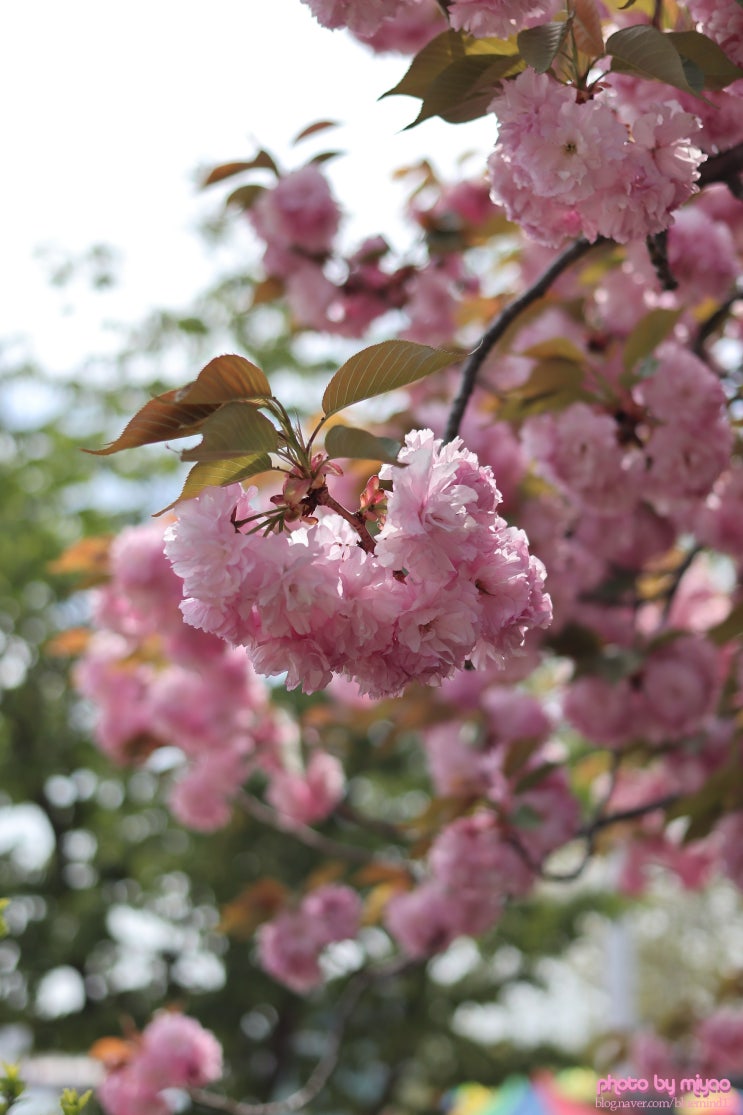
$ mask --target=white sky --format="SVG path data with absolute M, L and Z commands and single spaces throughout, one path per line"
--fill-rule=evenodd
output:
M 183 304 L 209 281 L 216 269 L 193 231 L 197 223 L 219 206 L 219 194 L 197 192 L 197 168 L 251 156 L 259 145 L 267 146 L 289 166 L 301 164 L 316 148 L 339 147 L 349 153 L 331 166 L 336 192 L 344 207 L 359 212 L 351 227 L 355 238 L 379 231 L 399 203 L 400 193 L 390 186 L 389 170 L 428 154 L 442 170 L 453 170 L 455 153 L 478 147 L 485 159 L 495 135 L 490 120 L 455 128 L 433 120 L 410 133 L 400 134 L 417 112 L 418 101 L 394 97 L 377 104 L 377 97 L 400 79 L 409 61 L 399 56 L 374 57 L 343 33 L 322 29 L 299 0 L 130 0 L 126 5 L 106 0 L 38 0 L 4 4 L 0 21 L 4 49 L 0 71 L 0 147 L 4 163 L 0 204 L 3 285 L 0 337 L 28 335 L 30 351 L 60 374 L 106 345 L 100 324 L 106 319 L 135 321 L 150 308 Z M 123 252 L 122 290 L 89 297 L 83 285 L 66 292 L 48 290 L 47 266 L 34 255 L 37 248 L 53 246 L 61 254 L 80 255 L 95 242 L 109 243 Z M 347 125 L 291 152 L 288 142 L 307 124 L 324 117 Z

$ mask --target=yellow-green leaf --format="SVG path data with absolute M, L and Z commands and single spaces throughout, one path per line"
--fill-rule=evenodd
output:
M 563 22 L 548 22 L 519 32 L 517 39 L 519 53 L 526 63 L 538 73 L 545 73 L 550 67 L 561 47 L 567 31 L 567 24 Z
M 347 360 L 331 379 L 324 393 L 322 403 L 324 415 L 329 416 L 355 403 L 405 386 L 417 380 L 461 361 L 460 354 L 407 341 L 396 340 L 384 342 L 368 347 Z
M 689 82 L 680 57 L 668 36 L 649 24 L 642 24 L 623 28 L 610 36 L 606 44 L 606 51 L 612 58 L 612 70 L 632 73 L 660 81 L 697 96 L 698 91 Z
M 623 355 L 623 364 L 625 372 L 629 373 L 635 368 L 636 364 L 653 352 L 658 345 L 670 335 L 682 311 L 661 308 L 657 308 L 652 310 L 641 319 L 630 334 L 625 343 Z
M 190 471 L 180 494 L 171 504 L 155 514 L 159 516 L 182 502 L 196 497 L 206 488 L 212 486 L 224 486 L 245 480 L 264 472 L 273 470 L 269 455 L 253 453 L 236 459 L 197 463 Z
M 737 66 L 714 41 L 698 31 L 689 31 L 669 32 L 666 36 L 683 59 L 687 59 L 697 66 L 703 76 L 705 88 L 718 90 L 743 77 L 743 69 Z
M 203 462 L 235 459 L 250 454 L 275 452 L 278 447 L 278 433 L 272 422 L 249 402 L 235 401 L 223 405 L 204 422 L 201 431 L 203 436 L 200 444 L 181 453 L 181 460 Z
M 342 425 L 336 425 L 329 430 L 325 438 L 325 450 L 330 458 L 344 458 L 392 463 L 396 463 L 400 445 L 392 439 L 378 437 L 363 429 L 349 427 Z

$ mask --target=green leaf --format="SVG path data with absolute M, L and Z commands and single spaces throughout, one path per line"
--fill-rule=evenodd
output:
M 547 411 L 559 411 L 576 402 L 589 400 L 593 397 L 584 387 L 584 369 L 572 360 L 554 358 L 540 361 L 534 368 L 525 383 L 510 391 L 499 411 L 499 417 L 506 421 L 522 422 L 527 416 Z
M 392 95 L 407 95 L 422 99 L 433 80 L 453 61 L 465 56 L 464 37 L 460 32 L 446 31 L 439 35 L 426 45 L 413 59 L 406 73 L 396 86 L 382 94 L 380 100 Z
M 239 458 L 246 454 L 275 452 L 278 448 L 278 433 L 274 425 L 249 402 L 238 401 L 224 404 L 203 423 L 201 431 L 203 436 L 200 444 L 181 453 L 181 461 L 215 461 Z
M 396 340 L 384 342 L 368 347 L 347 360 L 330 380 L 323 396 L 322 405 L 325 416 L 329 416 L 355 403 L 405 386 L 417 380 L 461 361 L 463 355 L 407 341 Z
M 0 939 L 8 934 L 8 927 L 4 917 L 3 916 L 3 912 L 9 904 L 9 899 L 5 898 L 0 899 Z
M 703 76 L 703 84 L 706 89 L 718 90 L 743 77 L 743 69 L 734 64 L 717 43 L 699 31 L 689 31 L 669 32 L 666 36 L 683 60 L 687 60 L 695 65 Z M 739 1 L 743 7 L 743 0 Z
M 628 72 L 663 82 L 681 90 L 696 95 L 697 91 L 689 84 L 679 55 L 668 36 L 650 25 L 634 25 L 615 32 L 607 40 L 606 51 L 612 58 L 612 71 Z
M 714 643 L 719 646 L 740 638 L 743 634 L 743 604 L 737 604 L 725 619 L 711 628 L 706 633 L 707 637 Z
M 236 161 L 220 165 L 212 169 L 202 183 L 203 187 L 214 184 L 241 173 L 255 169 L 270 169 L 278 176 L 279 170 L 272 156 L 266 150 L 260 150 L 252 160 L 244 161 Z
M 171 504 L 155 513 L 156 517 L 168 511 L 182 502 L 194 498 L 210 486 L 224 486 L 245 480 L 264 472 L 272 471 L 274 467 L 269 456 L 265 454 L 252 453 L 236 459 L 197 463 L 190 471 L 180 494 Z
M 354 428 L 339 424 L 331 428 L 325 436 L 325 450 L 330 458 L 344 458 L 392 463 L 397 463 L 397 457 L 400 448 L 399 444 L 392 439 L 378 437 L 363 429 Z
M 550 22 L 535 27 L 529 28 L 518 33 L 517 38 L 518 50 L 525 63 L 539 73 L 545 73 L 550 67 L 561 47 L 567 31 L 567 24 L 563 22 Z
M 506 55 L 472 55 L 454 61 L 435 78 L 425 93 L 419 116 L 407 128 L 411 128 L 434 116 L 438 116 L 450 123 L 459 123 L 478 118 L 486 113 L 501 80 L 518 72 L 523 68 L 523 63 L 517 52 Z
M 126 449 L 192 435 L 199 432 L 202 424 L 222 403 L 239 399 L 270 397 L 270 386 L 263 372 L 245 358 L 235 355 L 225 355 L 216 358 L 203 368 L 196 380 L 182 388 L 166 392 L 149 401 L 130 421 L 117 439 L 101 450 L 84 450 L 94 455 L 107 455 Z
M 623 365 L 626 373 L 630 373 L 640 361 L 651 354 L 661 342 L 669 336 L 676 324 L 682 311 L 659 308 L 652 310 L 641 319 L 631 332 L 625 343 L 623 355 Z

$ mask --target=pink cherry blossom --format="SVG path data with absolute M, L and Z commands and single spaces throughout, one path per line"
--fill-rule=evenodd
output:
M 452 27 L 466 31 L 477 37 L 493 36 L 507 38 L 524 29 L 547 21 L 555 14 L 559 7 L 559 0 L 454 0 L 449 9 L 449 16 Z

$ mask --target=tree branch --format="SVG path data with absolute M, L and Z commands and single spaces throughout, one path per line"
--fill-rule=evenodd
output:
M 606 242 L 605 238 L 600 238 L 593 244 L 581 238 L 574 242 L 561 252 L 538 279 L 502 311 L 483 335 L 477 346 L 468 357 L 463 367 L 459 391 L 453 402 L 443 440 L 447 443 L 457 436 L 468 402 L 474 390 L 480 368 L 491 351 L 512 323 L 534 302 L 546 294 L 552 284 L 563 272 L 592 248 Z
M 306 846 L 325 855 L 344 859 L 354 863 L 366 864 L 376 859 L 373 853 L 355 845 L 347 845 L 329 838 L 307 825 L 291 820 L 244 791 L 240 791 L 235 800 L 256 820 L 278 831 L 286 833 L 294 837 Z
M 344 1035 L 349 1020 L 362 994 L 375 982 L 401 974 L 415 963 L 408 958 L 398 959 L 386 966 L 362 971 L 350 980 L 340 998 L 334 1020 L 327 1032 L 327 1044 L 321 1056 L 304 1085 L 282 1100 L 255 1104 L 241 1102 L 203 1089 L 190 1089 L 189 1094 L 194 1103 L 212 1110 L 223 1112 L 227 1115 L 283 1115 L 301 1110 L 316 1098 L 325 1086 L 337 1065 Z
M 711 156 L 701 165 L 697 184 L 701 189 L 715 182 L 725 182 L 734 194 L 740 187 L 740 176 L 743 171 L 743 142 L 723 152 Z

